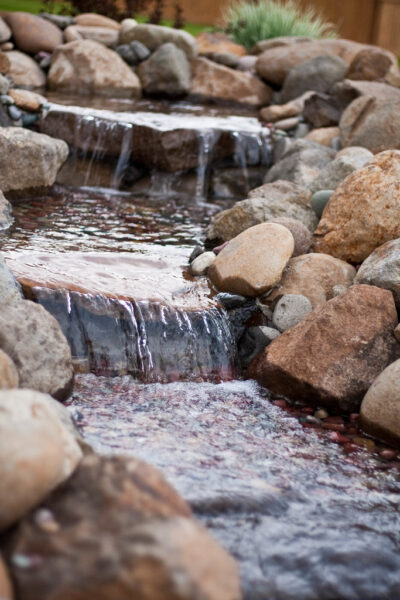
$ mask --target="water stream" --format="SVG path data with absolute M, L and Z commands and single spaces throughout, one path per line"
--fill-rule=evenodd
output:
M 164 114 L 167 106 L 98 101 L 95 107 L 76 108 L 76 101 L 57 97 L 46 125 L 75 140 L 70 160 L 54 190 L 46 196 L 21 202 L 14 207 L 15 223 L 9 232 L 0 234 L 1 247 L 28 296 L 45 305 L 60 322 L 72 348 L 79 372 L 69 407 L 85 437 L 99 452 L 132 454 L 159 466 L 210 530 L 240 563 L 245 600 L 397 600 L 400 596 L 400 488 L 398 460 L 388 462 L 361 448 L 350 454 L 306 418 L 308 408 L 294 405 L 285 410 L 272 403 L 267 390 L 238 377 L 234 328 L 230 316 L 215 299 L 215 291 L 203 280 L 194 280 L 187 272 L 187 259 L 214 212 L 232 204 L 231 184 L 254 168 L 263 173 L 268 157 L 268 140 L 249 115 L 231 116 L 211 110 L 204 116 L 198 107 L 183 105 L 168 106 L 172 115 Z M 188 155 L 196 164 L 175 170 L 154 168 L 154 164 L 175 167 L 163 149 L 165 132 L 173 155 L 181 135 Z M 139 137 L 132 135 L 143 122 L 150 140 L 160 141 L 160 155 L 155 141 L 146 155 Z M 229 140 L 220 147 L 230 152 L 218 157 L 220 139 Z M 219 188 L 221 198 L 215 203 L 214 189 Z M 182 135 L 183 123 L 190 135 Z M 243 177 L 244 187 L 251 183 Z

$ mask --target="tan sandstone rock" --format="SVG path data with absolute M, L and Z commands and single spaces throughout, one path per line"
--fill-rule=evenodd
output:
M 57 416 L 57 410 L 52 405 L 55 401 L 48 396 L 29 390 L 0 391 L 0 476 L 2 483 L 0 490 L 0 531 L 14 523 L 40 502 L 56 487 L 71 475 L 81 460 L 82 452 L 75 439 Z
M 192 517 L 189 507 L 156 469 L 134 458 L 118 457 L 102 457 L 92 454 L 86 456 L 72 478 L 43 504 L 41 508 L 26 518 L 14 537 L 9 554 L 38 555 L 44 559 L 34 570 L 13 568 L 13 575 L 23 600 L 87 600 L 91 599 L 132 600 L 241 600 L 238 572 L 234 561 Z M 40 518 L 44 511 L 52 517 L 55 528 L 52 532 L 40 527 Z
M 13 600 L 14 596 L 12 588 L 11 580 L 10 579 L 5 565 L 0 555 L 0 598 L 3 600 Z
M 399 447 L 400 445 L 400 359 L 391 364 L 381 373 L 378 376 L 366 394 L 362 402 L 360 416 L 360 425 L 364 432 L 384 442 L 392 443 Z
M 192 74 L 191 95 L 198 97 L 226 101 L 237 102 L 257 106 L 261 106 L 270 102 L 272 95 L 272 90 L 257 77 L 249 73 L 241 71 L 237 71 L 204 58 L 197 58 L 191 61 Z
M 64 30 L 64 38 L 66 42 L 74 41 L 82 39 L 91 40 L 102 44 L 108 47 L 114 47 L 118 45 L 119 31 L 115 29 L 111 28 L 95 26 L 71 25 Z
M 12 360 L 4 351 L 0 350 L 0 390 L 18 388 L 19 383 L 19 379 L 18 372 L 14 363 Z
M 317 225 L 318 220 L 310 205 L 311 195 L 308 191 L 293 183 L 286 181 L 275 181 L 250 191 L 248 199 L 237 202 L 234 206 L 219 213 L 212 218 L 207 234 L 208 239 L 215 239 L 226 241 L 231 239 L 252 226 L 278 218 L 290 218 L 298 220 L 306 226 L 309 231 L 313 232 Z
M 7 52 L 7 58 L 9 61 L 9 69 L 8 73 L 16 86 L 26 89 L 36 89 L 45 87 L 46 83 L 46 76 L 44 72 L 34 60 L 29 56 L 21 52 L 13 50 L 14 51 Z
M 236 237 L 220 252 L 208 271 L 208 275 L 213 283 L 219 290 L 253 297 L 261 295 L 270 289 L 280 281 L 283 271 L 294 251 L 294 239 L 289 230 L 281 225 L 269 223 L 262 223 L 244 231 Z
M 60 46 L 53 54 L 51 65 L 48 76 L 48 82 L 51 89 L 69 93 L 111 95 L 115 97 L 140 97 L 141 88 L 139 79 L 117 53 L 92 40 L 80 40 Z
M 298 324 L 274 340 L 250 365 L 248 374 L 270 390 L 294 399 L 325 406 L 336 412 L 357 410 L 365 393 L 373 381 L 386 366 L 396 359 L 400 348 L 393 333 L 398 320 L 392 293 L 372 286 L 355 285 L 342 294 L 318 307 Z
M 274 122 L 296 116 L 300 115 L 302 112 L 306 101 L 313 93 L 313 91 L 308 91 L 299 97 L 284 104 L 267 106 L 261 109 L 260 114 L 261 119 L 267 122 Z
M 24 12 L 7 12 L 4 17 L 8 25 L 12 29 L 13 38 L 18 49 L 26 53 L 33 55 L 42 51 L 49 52 L 53 52 L 58 45 L 62 44 L 62 33 L 59 28 L 49 21 L 38 16 Z
M 335 138 L 339 137 L 340 131 L 338 127 L 325 127 L 321 128 L 317 128 L 308 133 L 305 137 L 305 139 L 324 145 L 330 147 L 332 142 Z
M 341 286 L 347 289 L 353 282 L 356 272 L 354 267 L 341 260 L 325 254 L 310 253 L 292 258 L 289 262 L 284 272 L 280 283 L 267 298 L 267 303 L 275 303 L 282 295 L 289 294 L 303 295 L 309 299 L 314 309 L 323 304 L 335 296 L 334 286 Z
M 100 27 L 112 29 L 119 31 L 121 26 L 118 22 L 113 19 L 106 17 L 103 15 L 95 13 L 82 13 L 75 16 L 75 21 L 78 26 Z
M 26 90 L 20 89 L 10 89 L 8 93 L 18 107 L 24 110 L 31 112 L 37 112 L 41 110 L 42 105 L 46 103 L 47 99 L 43 96 L 34 92 Z
M 8 304 L 2 307 L 0 314 L 0 348 L 9 355 L 15 364 L 19 375 L 20 384 L 21 388 L 27 388 L 50 394 L 60 400 L 64 400 L 71 394 L 74 375 L 70 348 L 56 319 L 41 306 L 27 300 L 13 304 Z
M 347 74 L 347 78 L 352 80 L 375 81 L 385 81 L 388 77 L 390 81 L 392 77 L 398 75 L 398 68 L 397 57 L 392 53 L 382 48 L 376 47 L 368 47 L 357 53 L 350 65 Z
M 326 206 L 321 220 L 314 234 L 315 238 L 314 245 L 315 251 L 326 253 L 346 261 L 357 263 L 361 262 L 377 247 L 390 240 L 400 237 L 400 151 L 393 150 L 380 153 L 375 158 L 362 168 L 349 175 L 338 187 Z
M 216 53 L 229 53 L 241 57 L 246 55 L 247 53 L 246 49 L 241 45 L 234 42 L 232 40 L 228 35 L 218 32 L 203 32 L 195 37 L 199 55 L 206 55 Z

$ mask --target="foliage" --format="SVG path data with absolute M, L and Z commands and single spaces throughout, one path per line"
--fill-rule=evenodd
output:
M 243 45 L 249 50 L 258 42 L 264 40 L 282 36 L 304 36 L 314 38 L 331 37 L 335 34 L 334 27 L 320 16 L 316 10 L 310 7 L 306 9 L 301 8 L 297 0 L 237 0 L 227 10 L 224 17 L 227 32 L 231 34 L 236 42 Z

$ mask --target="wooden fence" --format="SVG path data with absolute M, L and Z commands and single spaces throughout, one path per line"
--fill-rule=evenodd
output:
M 325 18 L 337 26 L 340 36 L 366 43 L 376 44 L 386 48 L 400 55 L 400 0 L 299 0 L 303 6 L 313 6 L 321 12 Z M 222 14 L 229 0 L 181 0 L 181 4 L 184 10 L 184 16 L 187 22 L 203 24 L 218 24 L 221 20 Z M 176 0 L 167 0 L 165 14 L 170 17 L 173 15 Z

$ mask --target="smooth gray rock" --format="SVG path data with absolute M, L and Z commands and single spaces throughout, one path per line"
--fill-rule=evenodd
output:
M 357 273 L 354 283 L 363 283 L 390 290 L 393 294 L 397 308 L 400 309 L 400 238 L 388 242 L 379 247 L 365 259 Z
M 7 95 L 10 88 L 10 83 L 8 79 L 3 75 L 0 74 L 0 95 Z
M 314 193 L 311 200 L 311 205 L 317 216 L 321 218 L 324 210 L 335 190 L 331 189 L 321 189 Z
M 247 328 L 241 339 L 239 345 L 239 355 L 241 362 L 243 368 L 247 368 L 255 356 L 261 352 L 274 339 L 281 334 L 278 330 L 271 327 L 263 326 L 255 326 Z
M 279 331 L 283 332 L 291 328 L 301 321 L 305 317 L 312 312 L 313 308 L 311 302 L 306 296 L 294 294 L 286 294 L 281 297 L 275 306 L 272 319 L 275 326 Z
M 320 190 L 335 190 L 342 181 L 349 175 L 362 167 L 373 158 L 373 154 L 368 150 L 364 148 L 355 148 L 353 152 L 349 152 L 336 157 L 333 161 L 327 164 L 320 172 L 310 185 L 310 189 L 312 193 L 317 192 Z
M 20 285 L 17 282 L 13 274 L 9 268 L 6 264 L 3 257 L 0 255 L 0 306 L 2 310 L 5 305 L 9 303 L 16 303 L 23 300 L 23 296 Z
M 347 63 L 337 56 L 316 56 L 316 57 L 301 63 L 292 68 L 289 72 L 285 80 L 281 94 L 281 102 L 284 103 L 294 99 L 300 96 L 307 91 L 312 90 L 322 93 L 328 92 L 333 85 L 344 79 L 348 68 Z
M 194 58 L 197 54 L 197 46 L 195 38 L 185 31 L 175 29 L 168 27 L 150 24 L 133 24 L 133 21 L 131 26 L 125 26 L 121 28 L 119 42 L 121 44 L 128 44 L 133 41 L 138 41 L 145 45 L 152 52 L 165 43 L 173 43 L 185 53 L 189 59 Z
M 191 74 L 190 65 L 184 52 L 177 47 L 172 43 L 166 43 L 158 48 L 149 59 L 141 63 L 137 70 L 137 73 L 140 79 L 145 93 L 151 95 L 164 95 L 170 97 L 179 97 L 185 95 L 190 91 L 191 81 Z

